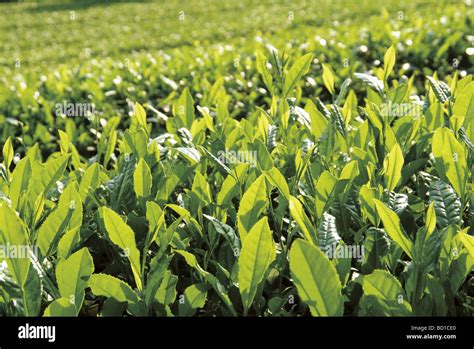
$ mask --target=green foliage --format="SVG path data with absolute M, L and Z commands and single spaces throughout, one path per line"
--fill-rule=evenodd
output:
M 353 7 L 327 3 L 313 12 L 311 2 L 277 0 L 259 22 L 241 14 L 256 8 L 254 3 L 241 7 L 211 0 L 209 19 L 196 12 L 193 21 L 184 20 L 178 35 L 161 28 L 158 40 L 149 41 L 142 32 L 158 30 L 153 12 L 176 13 L 174 3 L 136 2 L 120 4 L 133 15 L 144 17 L 141 24 L 127 22 L 131 29 L 112 40 L 105 38 L 87 44 L 111 58 L 81 59 L 81 66 L 66 65 L 49 70 L 37 61 L 54 62 L 57 52 L 39 51 L 13 70 L 12 36 L 4 34 L 6 51 L 0 62 L 6 71 L 0 83 L 0 243 L 21 248 L 23 256 L 0 255 L 0 315 L 27 316 L 458 316 L 473 316 L 474 220 L 473 201 L 473 106 L 472 55 L 466 54 L 471 6 L 446 4 L 443 14 L 450 25 L 441 25 L 439 11 L 418 0 L 410 16 L 401 22 L 386 11 L 373 11 L 374 5 L 359 4 L 356 17 Z M 54 109 L 59 101 L 85 102 L 95 104 L 97 112 L 72 118 Z M 0 33 L 12 27 L 25 36 L 20 9 L 34 9 L 26 2 L 11 8 Z M 289 24 L 285 15 L 297 5 L 308 14 L 304 21 L 321 20 L 319 38 L 300 18 Z M 51 29 L 41 28 L 21 49 L 30 52 L 29 42 Z M 361 31 L 361 26 L 379 29 L 350 36 L 342 33 Z M 225 22 L 218 35 L 212 18 Z M 93 9 L 80 9 L 85 18 L 92 18 Z M 272 34 L 261 34 L 259 25 L 267 25 Z M 95 23 L 98 32 L 107 21 L 106 17 Z M 192 0 L 182 5 L 185 10 L 198 4 Z M 450 62 L 461 57 L 457 71 Z M 148 52 L 129 53 L 144 46 Z M 51 21 L 65 12 L 51 13 Z M 328 32 L 327 23 L 338 28 Z
M 136 246 L 135 235 L 133 231 L 122 219 L 119 215 L 112 210 L 106 207 L 104 207 L 101 212 L 103 213 L 104 225 L 107 231 L 109 237 L 112 242 L 121 249 L 122 249 L 126 257 L 129 261 L 133 274 L 138 289 L 142 289 L 141 272 L 140 253 Z
M 299 295 L 303 301 L 309 306 L 312 315 L 317 316 L 341 316 L 343 309 L 343 299 L 341 293 L 341 285 L 336 270 L 324 254 L 316 247 L 303 240 L 299 239 L 293 243 L 290 252 L 290 266 L 291 274 Z
M 381 220 L 383 222 L 384 228 L 386 232 L 404 251 L 409 257 L 412 257 L 412 250 L 413 248 L 412 243 L 403 231 L 400 224 L 400 220 L 396 213 L 387 208 L 383 203 L 376 199 L 373 199 L 374 202 Z
M 82 248 L 82 249 L 74 253 L 65 260 L 60 260 L 56 267 L 56 276 L 59 292 L 62 297 L 68 299 L 70 303 L 74 305 L 76 310 L 74 315 L 77 315 L 82 306 L 85 290 L 89 279 L 94 269 L 92 257 L 87 248 Z M 55 314 L 54 308 L 51 308 L 51 315 Z M 61 300 L 57 305 L 63 305 Z
M 275 258 L 276 253 L 271 231 L 268 225 L 267 218 L 264 217 L 254 225 L 244 240 L 239 258 L 239 278 L 239 287 L 244 308 L 244 313 L 246 314 L 254 299 L 259 285 L 264 279 L 267 270 L 271 263 Z
M 405 292 L 397 279 L 392 275 L 382 270 L 375 270 L 372 274 L 362 276 L 360 281 L 363 291 L 363 296 L 360 302 L 360 315 L 385 316 L 411 316 L 411 308 L 408 302 L 407 303 Z
M 452 187 L 448 184 L 440 180 L 436 180 L 431 183 L 429 188 L 430 202 L 434 204 L 436 215 L 436 223 L 440 228 L 444 228 L 452 224 L 457 224 L 460 222 L 461 204 Z
M 248 233 L 257 220 L 267 204 L 265 178 L 261 175 L 257 180 L 253 182 L 244 194 L 240 203 L 238 211 L 238 229 L 241 241 L 244 241 Z

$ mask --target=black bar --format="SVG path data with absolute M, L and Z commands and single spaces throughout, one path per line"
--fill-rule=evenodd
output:
M 133 318 L 0 318 L 0 349 L 23 347 L 43 347 L 96 346 L 100 343 L 122 347 L 129 345 L 139 346 L 152 343 L 154 347 L 160 347 L 167 343 L 175 343 L 179 347 L 183 344 L 209 345 L 216 344 L 222 346 L 239 343 L 246 345 L 261 343 L 289 344 L 306 343 L 315 348 L 333 346 L 337 348 L 345 346 L 352 348 L 385 347 L 414 348 L 428 347 L 433 348 L 474 348 L 474 318 L 359 318 L 352 317 L 340 318 L 311 318 L 307 317 L 293 318 Z M 31 326 L 55 326 L 55 335 L 54 342 L 50 342 L 46 339 L 18 339 L 19 328 L 27 324 L 31 331 Z M 407 335 L 422 335 L 421 339 L 407 338 Z M 440 338 L 428 337 L 433 336 L 455 336 L 456 338 Z

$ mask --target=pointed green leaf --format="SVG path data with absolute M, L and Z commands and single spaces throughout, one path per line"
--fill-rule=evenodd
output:
M 83 248 L 70 256 L 66 260 L 62 259 L 58 262 L 56 269 L 56 277 L 58 284 L 59 291 L 62 297 L 68 298 L 71 303 L 75 305 L 77 315 L 82 306 L 84 299 L 85 289 L 88 285 L 88 281 L 94 270 L 93 260 L 87 248 Z
M 25 157 L 18 162 L 12 174 L 12 181 L 10 185 L 10 190 L 9 195 L 12 202 L 12 207 L 17 210 L 19 209 L 20 198 L 22 194 L 27 191 L 28 186 L 31 179 L 32 171 L 31 165 L 29 157 Z
M 241 241 L 244 241 L 247 234 L 263 212 L 267 204 L 265 177 L 262 175 L 253 182 L 244 194 L 241 199 L 238 211 L 238 230 Z
M 430 202 L 434 202 L 434 206 L 436 213 L 436 223 L 439 228 L 444 228 L 452 224 L 459 224 L 461 217 L 461 203 L 452 187 L 448 184 L 440 180 L 431 181 L 429 191 Z
M 466 130 L 467 135 L 472 143 L 474 143 L 474 91 L 474 82 L 471 82 L 464 88 L 460 94 L 456 96 L 455 102 L 453 106 L 453 115 L 461 116 L 465 118 L 464 121 L 464 126 Z
M 394 67 L 396 60 L 396 54 L 394 46 L 392 44 L 386 52 L 384 56 L 384 81 L 386 81 L 388 77 L 391 73 Z
M 30 193 L 29 197 L 34 201 L 38 195 L 43 192 L 46 196 L 63 174 L 66 168 L 70 158 L 70 154 L 54 158 L 50 158 L 45 164 L 41 164 L 37 162 L 33 163 L 33 174 L 32 179 L 29 184 L 28 189 Z
M 244 308 L 245 314 L 252 304 L 256 294 L 258 286 L 264 281 L 265 274 L 272 261 L 275 259 L 276 251 L 271 231 L 268 225 L 268 220 L 265 216 L 254 225 L 243 242 L 242 249 L 239 258 L 239 288 Z
M 376 208 L 373 199 L 379 199 L 382 194 L 382 190 L 383 190 L 381 186 L 379 186 L 380 189 L 378 190 L 375 188 L 370 187 L 370 183 L 366 183 L 368 184 L 362 186 L 359 193 L 362 214 L 365 219 L 366 216 L 373 225 L 378 226 L 380 222 L 377 214 L 376 213 Z
M 54 251 L 62 235 L 71 231 L 78 231 L 82 224 L 82 201 L 76 189 L 76 183 L 71 183 L 64 190 L 54 211 L 49 214 L 49 215 L 38 230 L 36 243 L 44 257 L 45 256 Z
M 22 287 L 26 282 L 30 266 L 28 237 L 25 226 L 14 210 L 7 205 L 8 204 L 0 202 L 0 242 L 2 246 L 6 246 L 8 244 L 15 247 L 20 251 L 26 251 L 27 255 L 20 258 L 6 258 L 7 265 L 12 276 L 19 286 Z
M 192 187 L 192 192 L 198 196 L 201 201 L 206 205 L 210 204 L 212 202 L 212 198 L 211 189 L 209 184 L 204 176 L 198 171 L 197 171 L 195 175 Z
M 147 154 L 148 144 L 148 137 L 143 129 L 139 127 L 139 129 L 135 131 L 127 130 L 125 131 L 124 136 L 125 143 L 128 147 L 127 153 L 133 152 L 134 155 L 139 159 L 143 158 Z
M 100 166 L 97 162 L 89 166 L 82 177 L 79 188 L 79 193 L 81 197 L 82 202 L 85 202 L 90 193 L 93 193 L 97 188 L 99 184 Z
M 156 203 L 149 200 L 146 204 L 146 217 L 149 223 L 149 236 L 150 234 L 149 241 L 150 243 L 156 239 L 156 235 L 161 227 L 165 222 L 164 213 L 160 206 Z
M 67 133 L 61 130 L 58 130 L 59 138 L 59 142 L 60 150 L 62 154 L 68 154 L 71 147 L 71 142 Z
M 141 274 L 141 270 L 140 253 L 136 246 L 135 235 L 133 231 L 123 220 L 118 214 L 109 208 L 102 207 L 105 227 L 108 233 L 110 240 L 121 249 L 122 249 L 129 260 L 137 287 L 140 291 L 142 289 Z
M 320 176 L 316 184 L 316 196 L 315 200 L 316 216 L 319 220 L 323 214 L 336 186 L 337 180 L 329 171 L 324 171 Z
M 446 169 L 446 175 L 459 197 L 463 198 L 464 195 L 468 177 L 468 169 L 466 161 L 466 155 L 463 147 L 455 137 L 452 132 L 445 132 L 445 135 L 442 154 L 443 161 Z
M 427 237 L 432 234 L 436 227 L 436 220 L 435 203 L 433 202 L 432 201 L 428 208 L 426 215 L 426 223 Z
M 313 225 L 306 214 L 300 201 L 295 197 L 291 196 L 289 202 L 289 208 L 291 216 L 296 222 L 303 233 L 307 241 L 314 244 L 317 244 L 318 239 L 316 231 Z
M 186 87 L 183 91 L 178 100 L 176 107 L 175 116 L 180 120 L 181 126 L 186 128 L 190 130 L 192 125 L 195 118 L 194 105 L 194 101 L 188 88 Z
M 119 279 L 109 275 L 105 274 L 92 274 L 89 280 L 89 286 L 91 289 L 92 293 L 98 296 L 104 296 L 108 298 L 112 298 L 121 303 L 124 302 L 128 303 L 130 311 L 136 315 L 140 315 L 141 307 L 139 303 L 139 297 L 129 285 L 123 281 Z
M 311 62 L 314 56 L 310 53 L 303 56 L 297 60 L 288 72 L 285 78 L 283 93 L 284 97 L 288 96 L 295 86 L 308 71 L 310 67 Z
M 194 285 L 188 286 L 184 292 L 182 302 L 180 299 L 179 306 L 179 316 L 193 316 L 197 309 L 204 307 L 206 301 L 207 295 L 207 290 L 208 288 L 206 284 L 196 284 Z
M 290 196 L 290 190 L 287 182 L 285 178 L 278 169 L 279 168 L 273 167 L 272 169 L 268 171 L 264 171 L 263 174 L 268 181 L 273 185 L 275 185 L 286 200 L 289 200 Z
M 342 316 L 343 312 L 343 298 L 341 292 L 341 283 L 337 272 L 334 266 L 319 248 L 301 239 L 297 239 L 292 244 L 289 255 L 291 276 L 294 284 L 302 301 L 308 305 L 313 316 Z
M 378 213 L 383 223 L 385 231 L 390 237 L 394 241 L 401 247 L 410 258 L 413 258 L 412 253 L 413 248 L 413 244 L 409 238 L 405 234 L 402 230 L 400 224 L 400 220 L 397 214 L 391 210 L 387 207 L 380 201 L 376 199 L 373 199 Z
M 249 155 L 249 161 L 256 161 L 259 169 L 262 171 L 268 171 L 272 169 L 273 167 L 273 161 L 271 156 L 267 148 L 267 146 L 260 140 L 258 139 L 254 142 L 253 147 L 256 155 L 255 156 L 255 160 L 252 155 Z
M 384 180 L 386 184 L 386 187 L 389 192 L 393 191 L 401 178 L 401 174 L 404 162 L 403 154 L 401 149 L 399 145 L 395 144 L 390 152 L 384 160 L 383 167 Z
M 155 300 L 161 304 L 166 305 L 172 304 L 176 297 L 176 286 L 178 281 L 178 277 L 174 275 L 168 270 L 167 270 L 164 275 L 163 279 L 155 295 Z
M 323 71 L 323 81 L 325 86 L 332 96 L 335 92 L 334 85 L 334 74 L 331 69 L 328 65 L 323 63 L 322 65 Z
M 373 314 L 380 316 L 407 316 L 411 315 L 411 307 L 408 302 L 407 297 L 402 287 L 397 279 L 391 274 L 383 270 L 374 270 L 371 274 L 362 276 L 362 286 L 365 298 L 369 298 L 371 302 L 375 302 L 380 306 L 375 309 L 381 309 L 382 313 Z M 362 305 L 367 304 L 366 300 L 361 300 Z
M 271 93 L 273 89 L 273 80 L 272 76 L 268 70 L 266 64 L 267 60 L 265 56 L 259 51 L 257 51 L 256 56 L 256 68 L 259 73 L 262 77 L 263 81 L 265 84 L 269 92 Z
M 152 183 L 152 176 L 151 171 L 148 165 L 145 160 L 141 158 L 138 163 L 133 175 L 134 181 L 134 190 L 138 198 L 146 198 L 151 195 Z
M 148 131 L 148 129 L 146 117 L 146 113 L 144 109 L 139 103 L 135 103 L 135 107 L 134 114 L 132 120 L 130 129 L 132 130 L 130 131 L 136 131 L 141 128 L 146 133 L 147 137 L 149 136 Z
M 5 143 L 2 150 L 3 154 L 3 159 L 6 169 L 8 170 L 13 160 L 14 154 L 14 150 L 12 144 L 11 137 L 8 137 L 8 138 Z
M 235 176 L 229 174 L 224 181 L 220 190 L 217 196 L 217 205 L 225 205 L 229 204 L 230 200 L 238 194 L 239 190 L 239 181 L 242 181 L 249 167 L 249 164 L 240 164 L 235 168 L 234 173 L 235 171 Z

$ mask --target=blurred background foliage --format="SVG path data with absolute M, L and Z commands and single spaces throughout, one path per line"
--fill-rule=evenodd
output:
M 383 52 L 393 43 L 398 51 L 394 78 L 415 76 L 415 93 L 425 94 L 425 77 L 437 73 L 442 80 L 458 70 L 460 77 L 473 72 L 474 51 L 473 14 L 472 1 L 402 0 L 377 0 L 365 1 L 335 0 L 306 1 L 302 0 L 224 1 L 219 0 L 159 1 L 85 1 L 28 1 L 0 3 L 0 16 L 0 144 L 10 135 L 16 135 L 15 145 L 21 150 L 38 141 L 45 152 L 55 145 L 56 129 L 67 129 L 84 152 L 91 141 L 90 129 L 99 121 L 82 118 L 71 120 L 55 114 L 54 106 L 58 103 L 94 103 L 99 119 L 128 114 L 134 101 L 142 103 L 158 117 L 160 112 L 169 116 L 172 105 L 185 87 L 189 88 L 197 104 L 202 105 L 204 92 L 222 76 L 229 99 L 228 107 L 230 115 L 240 118 L 255 111 L 255 105 L 269 105 L 270 101 L 255 67 L 255 51 L 260 49 L 268 52 L 274 50 L 291 61 L 308 52 L 315 54 L 301 97 L 328 99 L 329 95 L 323 87 L 321 63 L 328 63 L 336 74 L 336 87 L 356 72 L 369 72 L 383 64 Z M 357 91 L 359 87 L 356 83 L 351 87 Z

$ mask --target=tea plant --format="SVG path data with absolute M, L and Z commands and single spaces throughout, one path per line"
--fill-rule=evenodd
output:
M 251 1 L 235 4 L 211 0 L 204 12 L 200 2 L 189 1 L 185 4 L 144 2 L 99 6 L 86 2 L 1 4 L 2 42 L 0 97 L 0 253 L 0 314 L 5 315 L 51 316 L 236 315 L 282 316 L 307 315 L 473 315 L 473 268 L 472 149 L 473 145 L 472 6 L 469 1 L 435 6 L 430 2 L 384 1 L 389 10 L 377 8 L 378 1 L 353 3 L 335 2 L 274 1 L 270 6 Z M 84 108 L 69 115 L 69 106 Z M 115 22 L 113 41 L 108 25 Z
M 0 237 L 3 246 L 29 246 L 23 259 L 6 250 L 0 274 L 0 311 L 3 315 L 52 316 L 195 316 L 302 316 L 392 316 L 473 315 L 474 246 L 473 227 L 473 75 L 460 78 L 456 73 L 443 82 L 436 73 L 423 79 L 426 95 L 417 95 L 413 77 L 406 79 L 395 74 L 396 50 L 392 45 L 381 58 L 384 66 L 352 75 L 339 85 L 329 63 L 322 66 L 325 102 L 316 95 L 303 95 L 302 81 L 315 61 L 311 53 L 291 57 L 274 49 L 257 51 L 254 64 L 267 99 L 242 118 L 231 115 L 230 97 L 222 78 L 208 85 L 198 103 L 188 87 L 172 99 L 172 109 L 158 121 L 137 102 L 131 116 L 116 116 L 96 122 L 92 157 L 76 146 L 82 141 L 69 128 L 57 131 L 55 149 L 46 159 L 37 142 L 20 155 L 11 136 L 4 142 L 0 181 Z

